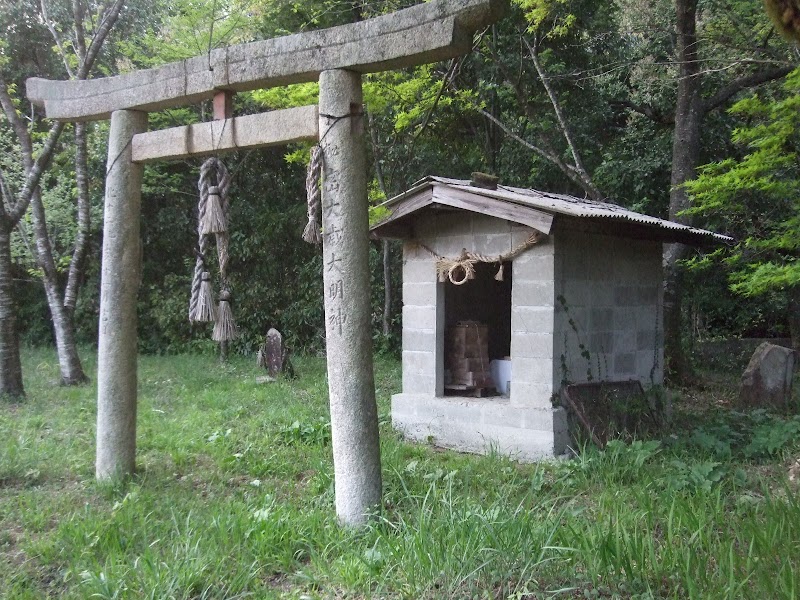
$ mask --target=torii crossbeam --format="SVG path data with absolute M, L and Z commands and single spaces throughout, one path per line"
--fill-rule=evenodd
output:
M 47 117 L 69 121 L 111 119 L 104 217 L 98 371 L 98 420 L 96 474 L 99 480 L 131 474 L 135 465 L 137 340 L 136 301 L 141 270 L 139 229 L 142 163 L 159 159 L 196 156 L 234 149 L 282 144 L 302 140 L 319 140 L 323 156 L 323 250 L 327 357 L 337 513 L 342 523 L 362 524 L 381 503 L 380 458 L 372 356 L 368 258 L 368 208 L 363 126 L 361 75 L 452 58 L 470 51 L 474 32 L 498 20 L 505 8 L 505 0 L 433 0 L 413 7 L 357 23 L 218 49 L 204 55 L 152 69 L 92 80 L 52 81 L 34 78 L 27 80 L 28 99 L 43 106 Z M 221 114 L 219 121 L 147 133 L 147 112 L 194 103 L 226 93 L 318 80 L 320 84 L 319 105 L 242 117 Z

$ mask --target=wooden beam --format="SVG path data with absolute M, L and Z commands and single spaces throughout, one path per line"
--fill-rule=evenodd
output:
M 526 225 L 549 236 L 552 227 L 553 215 L 530 207 L 482 195 L 475 192 L 458 189 L 444 185 L 433 185 L 433 201 L 441 204 L 489 215 Z
M 319 122 L 317 105 L 287 109 L 143 133 L 133 136 L 133 161 L 139 163 L 208 155 L 221 151 L 274 146 L 303 141 L 316 141 L 319 137 Z
M 234 92 L 228 91 L 219 91 L 214 94 L 213 101 L 213 115 L 215 120 L 223 120 L 233 118 L 233 102 Z
M 203 55 L 155 68 L 110 77 L 86 80 L 53 81 L 33 77 L 27 80 L 27 96 L 33 103 L 44 106 L 47 117 L 70 121 L 105 119 L 115 110 L 126 109 L 150 111 L 191 104 L 210 98 L 219 90 L 243 91 L 317 80 L 322 70 L 343 69 L 364 73 L 384 71 L 444 60 L 468 53 L 472 47 L 473 33 L 497 20 L 505 10 L 506 0 L 432 0 L 405 9 L 363 21 L 331 28 L 220 48 Z

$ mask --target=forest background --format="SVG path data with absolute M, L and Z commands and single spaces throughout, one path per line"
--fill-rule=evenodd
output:
M 753 0 L 614 0 L 513 0 L 509 16 L 476 36 L 472 54 L 444 63 L 365 77 L 371 204 L 376 205 L 429 174 L 468 179 L 472 171 L 492 172 L 505 184 L 608 200 L 641 212 L 687 222 L 734 236 L 738 243 L 709 254 L 666 248 L 665 322 L 670 375 L 680 380 L 690 369 L 688 348 L 698 338 L 734 336 L 791 336 L 797 347 L 800 227 L 797 160 L 800 81 L 797 50 L 777 34 L 761 3 Z M 0 189 L 4 201 L 0 232 L 8 237 L 8 270 L 0 238 L 0 292 L 7 288 L 14 304 L 0 303 L 0 346 L 8 340 L 9 318 L 25 343 L 42 344 L 96 344 L 99 306 L 99 268 L 108 124 L 96 122 L 56 129 L 24 97 L 24 79 L 33 76 L 59 79 L 108 76 L 207 53 L 213 48 L 356 21 L 402 8 L 414 2 L 365 2 L 265 0 L 131 0 L 127 3 L 74 0 L 0 0 L 0 102 Z M 240 337 L 230 350 L 254 354 L 270 326 L 281 329 L 294 351 L 312 352 L 325 348 L 320 248 L 304 243 L 306 145 L 235 153 L 223 157 L 233 175 L 230 279 Z M 139 297 L 140 349 L 145 353 L 213 351 L 209 328 L 187 322 L 190 279 L 195 259 L 198 159 L 147 165 L 142 200 L 143 278 Z M 371 250 L 374 332 L 378 351 L 395 352 L 400 344 L 400 246 L 376 241 Z M 235 95 L 235 115 L 317 102 L 316 83 Z M 151 114 L 151 129 L 211 120 L 210 102 Z M 62 380 L 71 384 L 85 379 L 77 353 L 61 363 Z M 28 190 L 39 157 L 53 151 L 38 189 Z

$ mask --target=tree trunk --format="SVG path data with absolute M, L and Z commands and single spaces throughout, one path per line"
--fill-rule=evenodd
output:
M 789 296 L 788 315 L 789 326 L 792 348 L 800 352 L 800 286 L 793 286 L 788 292 Z
M 42 279 L 53 323 L 60 369 L 62 385 L 79 385 L 87 382 L 88 378 L 85 374 L 77 351 L 74 328 L 70 314 L 62 302 L 57 271 L 47 229 L 41 195 L 38 190 L 34 194 L 31 201 L 31 214 L 35 232 L 38 264 L 42 270 Z
M 384 239 L 382 244 L 383 248 L 383 269 L 384 291 L 384 302 L 382 320 L 382 332 L 384 337 L 388 337 L 390 333 L 390 326 L 391 304 L 392 297 L 390 259 L 391 257 L 389 240 Z
M 11 258 L 10 233 L 3 228 L 0 232 L 0 395 L 16 398 L 25 396 L 23 384 L 18 335 L 16 324 L 16 311 L 13 299 L 12 263 Z
M 683 185 L 695 176 L 700 157 L 701 128 L 703 111 L 697 49 L 696 22 L 697 0 L 675 0 L 676 18 L 676 58 L 681 68 L 678 79 L 673 144 L 669 219 L 687 224 L 689 219 L 680 213 L 689 207 L 689 197 Z M 681 267 L 677 262 L 686 256 L 687 248 L 680 244 L 670 244 L 665 246 L 663 258 L 664 270 L 664 315 L 665 373 L 669 381 L 683 383 L 691 379 L 691 370 L 682 341 L 682 310 Z

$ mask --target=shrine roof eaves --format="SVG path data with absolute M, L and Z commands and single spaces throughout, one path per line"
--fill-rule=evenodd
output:
M 574 223 L 588 223 L 611 226 L 608 232 L 623 235 L 635 233 L 636 237 L 667 242 L 678 242 L 695 246 L 734 242 L 732 237 L 706 230 L 632 211 L 613 203 L 589 200 L 567 195 L 502 185 L 492 189 L 473 186 L 472 181 L 429 176 L 417 182 L 408 190 L 382 204 L 392 214 L 371 227 L 372 234 L 378 237 L 407 237 L 408 228 L 404 226 L 413 216 L 424 209 L 441 206 L 489 215 L 527 225 L 548 234 L 553 220 Z M 467 198 L 471 200 L 467 205 L 462 200 Z
M 44 106 L 48 118 L 73 121 L 106 119 L 115 110 L 128 109 L 150 111 L 191 104 L 211 97 L 219 90 L 245 91 L 316 80 L 322 70 L 345 69 L 366 73 L 401 68 L 448 59 L 471 51 L 473 32 L 496 21 L 504 12 L 507 0 L 432 0 L 405 9 L 356 23 L 215 49 L 207 54 L 149 69 L 99 79 L 59 81 L 33 78 L 26 81 L 27 96 L 35 104 Z

